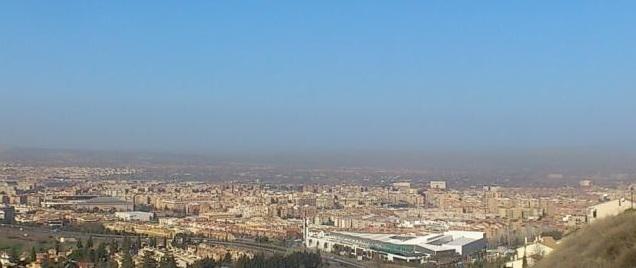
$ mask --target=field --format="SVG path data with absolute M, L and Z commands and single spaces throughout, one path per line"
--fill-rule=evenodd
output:
M 62 235 L 52 230 L 44 228 L 33 228 L 2 225 L 0 227 L 0 251 L 8 251 L 12 248 L 16 248 L 20 252 L 29 252 L 34 247 L 36 250 L 53 248 L 55 245 L 55 241 L 61 237 Z M 76 246 L 76 242 L 66 242 L 59 244 L 65 249 L 69 249 Z M 64 238 L 80 238 L 85 241 L 89 236 L 83 236 L 79 237 L 73 236 L 67 236 Z M 94 239 L 96 243 L 100 242 L 98 238 Z
M 43 232 L 36 232 L 20 230 L 20 228 L 14 228 L 3 226 L 0 229 L 0 251 L 8 250 L 11 248 L 16 248 L 20 251 L 29 251 L 33 246 L 37 249 L 44 248 L 50 248 L 54 246 L 55 242 L 55 238 L 52 234 L 48 234 Z

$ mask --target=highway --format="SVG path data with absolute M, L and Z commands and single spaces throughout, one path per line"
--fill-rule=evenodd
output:
M 224 241 L 202 237 L 193 237 L 191 238 L 208 244 L 217 245 L 229 246 L 233 247 L 259 251 L 284 254 L 290 251 L 299 251 L 305 248 L 289 248 L 268 244 L 258 243 L 247 240 Z M 17 225 L 1 224 L 0 228 L 12 228 L 17 229 L 22 228 L 23 231 L 28 232 L 37 232 L 51 234 L 55 234 L 60 236 L 77 237 L 86 237 L 91 236 L 95 238 L 122 239 L 125 237 L 136 238 L 136 235 L 101 234 L 97 233 L 92 233 L 61 230 L 54 230 L 44 227 Z M 330 263 L 336 263 L 347 267 L 364 268 L 364 265 L 355 261 L 343 258 L 333 255 L 325 255 L 321 253 L 323 261 Z

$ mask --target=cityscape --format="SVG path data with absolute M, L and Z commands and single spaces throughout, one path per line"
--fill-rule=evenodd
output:
M 375 0 L 305 1 L 201 1 L 0 0 L 0 268 L 591 268 L 636 268 L 636 42 L 636 1 L 379 1 Z
M 563 186 L 470 184 L 456 178 L 430 178 L 413 171 L 406 177 L 402 171 L 364 169 L 318 170 L 281 169 L 266 165 L 216 165 L 208 168 L 236 180 L 182 179 L 186 166 L 131 165 L 113 167 L 29 164 L 19 161 L 3 162 L 0 170 L 1 218 L 2 245 L 5 251 L 0 260 L 3 266 L 54 267 L 71 263 L 79 267 L 212 267 L 263 267 L 271 258 L 301 254 L 295 261 L 279 259 L 275 266 L 283 267 L 282 262 L 291 261 L 286 267 L 399 267 L 521 267 L 534 265 L 556 248 L 562 238 L 596 221 L 633 209 L 631 197 L 633 187 L 628 180 L 612 186 L 600 185 L 591 176 Z M 346 176 L 360 179 L 357 183 L 343 181 L 300 183 L 292 180 L 308 181 L 307 177 Z M 565 174 L 544 174 L 547 179 L 562 178 Z M 189 167 L 193 172 L 206 168 Z M 288 177 L 287 183 L 275 178 Z M 262 263 L 249 266 L 250 261 Z M 6 151 L 9 156 L 16 152 Z

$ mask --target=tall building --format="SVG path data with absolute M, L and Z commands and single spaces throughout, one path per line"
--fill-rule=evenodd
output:
M 12 206 L 5 205 L 5 206 L 0 207 L 0 212 L 1 222 L 4 224 L 13 224 L 15 221 L 15 208 Z
M 431 181 L 430 184 L 430 188 L 432 189 L 436 189 L 445 190 L 447 186 L 446 183 L 446 181 Z

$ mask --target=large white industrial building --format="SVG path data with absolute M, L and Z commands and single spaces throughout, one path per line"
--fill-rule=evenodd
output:
M 464 257 L 485 251 L 486 245 L 486 240 L 483 232 L 458 231 L 449 231 L 442 233 L 437 233 L 420 236 L 416 236 L 389 234 L 378 234 L 343 232 L 329 232 L 321 231 L 315 232 L 307 231 L 304 239 L 306 247 L 329 252 L 337 252 L 344 248 L 349 250 L 358 257 L 369 258 L 369 259 L 378 258 L 388 261 L 394 261 L 398 260 L 406 262 L 414 262 L 419 263 L 423 262 L 432 256 L 440 255 L 449 256 L 462 256 Z
M 131 212 L 116 212 L 115 215 L 118 218 L 127 221 L 141 221 L 146 222 L 152 220 L 154 214 L 149 212 L 133 211 L 129 211 Z

